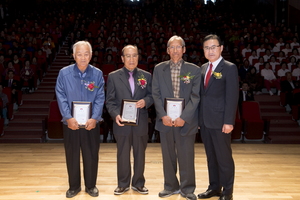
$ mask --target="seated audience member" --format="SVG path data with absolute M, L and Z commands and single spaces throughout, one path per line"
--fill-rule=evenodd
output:
M 281 91 L 285 93 L 286 97 L 286 105 L 283 105 L 286 107 L 286 111 L 288 112 L 291 111 L 291 105 L 293 105 L 300 102 L 300 93 L 298 93 L 294 94 L 293 91 L 295 88 L 299 88 L 299 82 L 294 80 L 292 80 L 292 76 L 291 72 L 287 72 L 286 75 L 286 80 L 281 81 Z
M 285 77 L 286 76 L 286 72 L 290 72 L 290 71 L 287 67 L 287 63 L 285 62 L 281 62 L 280 66 L 282 67 L 277 71 L 277 77 L 282 78 L 280 77 Z
M 260 56 L 258 60 L 258 62 L 253 66 L 256 68 L 256 72 L 259 73 L 260 73 L 261 66 L 264 66 L 264 60 L 262 56 Z
M 256 51 L 258 56 L 260 57 L 264 55 L 265 53 L 265 49 L 266 51 L 264 44 L 260 44 L 260 46 Z
M 1 118 L 4 118 L 4 123 L 6 126 L 9 122 L 8 118 L 7 117 L 7 108 L 8 98 L 6 94 L 2 93 L 3 90 L 3 86 L 1 82 L 0 85 L 0 97 L 2 100 L 2 107 L 0 108 L 1 112 L 0 111 Z
M 280 83 L 279 79 L 277 79 L 275 75 L 271 69 L 270 70 L 270 66 L 269 62 L 265 62 L 264 67 L 265 68 L 261 70 L 261 75 L 264 79 L 264 85 L 268 91 L 271 96 L 273 95 L 273 92 L 271 91 L 271 87 L 276 87 L 278 92 L 278 95 L 280 95 Z
M 285 48 L 281 50 L 285 53 L 285 54 L 288 58 L 289 53 L 293 52 L 292 51 L 292 48 L 291 48 L 289 43 L 286 43 L 285 46 Z
M 264 62 L 269 62 L 270 59 L 272 55 L 271 52 L 271 50 L 267 49 L 265 51 L 265 55 L 263 56 L 264 60 Z
M 277 60 L 278 59 L 280 63 L 285 60 L 286 60 L 287 57 L 286 56 L 284 52 L 282 51 L 281 50 L 278 54 Z
M 262 78 L 259 73 L 256 72 L 256 68 L 254 67 L 250 67 L 250 68 L 247 73 L 246 76 L 245 82 L 247 82 L 251 85 L 248 86 L 250 86 L 250 90 L 254 92 L 253 93 L 257 95 L 261 94 L 262 84 Z
M 21 81 L 20 79 L 21 83 L 21 88 L 23 87 L 25 82 L 29 83 L 28 84 L 29 89 L 29 93 L 35 92 L 34 91 L 34 72 L 30 65 L 29 59 L 25 61 L 25 65 L 22 69 L 20 73 Z
M 292 55 L 289 59 L 289 64 L 288 62 L 287 67 L 290 71 L 291 73 L 293 70 L 296 66 L 297 59 L 293 56 Z
M 238 47 L 234 47 L 233 50 L 233 52 L 231 54 L 231 63 L 232 61 L 235 65 L 236 63 L 236 66 L 240 66 L 242 63 L 242 61 L 243 59 L 239 50 Z
M 250 86 L 248 82 L 243 82 L 242 85 L 242 87 L 239 93 L 239 108 L 241 112 L 242 108 L 241 110 L 242 107 L 242 102 L 245 101 L 254 101 L 254 96 L 253 92 L 250 88 Z
M 292 53 L 291 58 L 292 56 L 296 58 L 296 60 L 299 60 L 300 58 L 300 56 L 297 48 L 294 48 L 292 51 Z
M 293 37 L 293 40 L 290 44 L 291 48 L 294 49 L 295 47 L 299 47 L 300 46 L 298 42 L 297 37 Z
M 14 105 L 14 110 L 17 110 L 19 105 L 18 104 L 18 92 L 20 92 L 21 86 L 20 88 L 20 83 L 19 81 L 14 79 L 15 74 L 14 71 L 8 71 L 7 75 L 8 79 L 7 79 L 3 82 L 3 86 L 6 87 L 10 87 L 12 90 L 12 102 Z
M 298 60 L 296 64 L 297 69 L 296 67 L 292 72 L 292 76 L 295 76 L 299 82 L 300 78 L 300 60 Z
M 286 44 L 283 42 L 283 38 L 281 37 L 280 36 L 278 43 L 276 43 L 274 48 L 275 48 L 275 47 L 279 49 L 280 52 L 281 47 L 282 47 Z M 273 48 L 274 53 L 275 51 Z
M 243 48 L 241 52 L 244 59 L 246 56 L 246 52 L 251 52 L 252 50 L 251 51 L 251 46 L 249 43 L 244 49 Z
M 269 62 L 272 68 L 273 72 L 277 71 L 276 70 L 276 66 L 281 64 L 278 62 L 277 63 L 276 56 L 274 55 L 272 55 L 270 59 L 270 62 Z
M 238 72 L 239 73 L 240 81 L 243 82 L 245 80 L 246 76 L 246 75 L 249 71 L 250 67 L 249 61 L 246 59 L 245 59 L 242 66 L 240 68 Z
M 5 77 L 6 77 L 9 71 L 13 71 L 15 75 L 19 75 L 19 71 L 18 71 L 14 68 L 12 60 L 11 62 L 10 60 L 7 64 L 7 68 L 4 70 L 3 75 Z
M 258 59 L 259 57 L 257 55 L 256 50 L 252 50 L 251 54 L 248 59 L 249 61 L 249 63 L 252 67 L 254 65 L 253 60 L 254 59 Z

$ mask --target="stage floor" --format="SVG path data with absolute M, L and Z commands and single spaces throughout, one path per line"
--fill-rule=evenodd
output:
M 0 144 L 0 199 L 11 200 L 57 200 L 66 199 L 65 193 L 68 188 L 67 176 L 63 144 L 59 143 L 25 144 Z M 273 200 L 278 199 L 283 200 L 300 199 L 300 145 L 274 144 L 232 144 L 233 153 L 236 169 L 234 193 L 234 200 L 259 200 L 268 199 Z M 100 199 L 105 200 L 150 200 L 160 199 L 157 193 L 163 189 L 163 177 L 161 151 L 159 143 L 149 143 L 146 153 L 146 166 L 145 168 L 146 186 L 149 190 L 149 195 L 142 195 L 131 190 L 120 196 L 115 196 L 113 192 L 117 185 L 116 174 L 116 145 L 113 143 L 101 143 L 99 155 L 100 157 L 97 184 L 99 191 L 99 197 L 90 197 L 84 190 L 84 185 L 82 179 L 82 190 L 77 196 L 71 199 L 78 200 Z M 197 143 L 195 146 L 195 161 L 197 188 L 195 194 L 201 193 L 207 189 L 208 181 L 208 177 L 205 154 L 203 144 Z M 163 199 L 174 200 L 184 200 L 180 195 L 175 195 Z M 210 200 L 216 200 L 219 198 L 215 197 Z

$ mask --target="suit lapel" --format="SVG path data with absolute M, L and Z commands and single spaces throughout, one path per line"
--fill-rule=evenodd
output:
M 163 77 L 165 81 L 165 83 L 170 93 L 170 95 L 171 93 L 173 98 L 174 96 L 174 94 L 172 86 L 171 74 L 170 69 L 170 63 L 166 65 L 163 70 Z
M 181 79 L 180 82 L 180 89 L 179 96 L 185 96 L 183 95 L 184 93 L 184 86 L 186 85 Z M 188 73 L 188 72 L 184 64 L 184 61 L 181 67 L 180 74 L 180 76 L 185 75 Z M 192 73 L 191 75 L 193 75 Z
M 222 59 L 217 66 L 213 72 L 221 72 L 223 70 L 224 64 L 224 60 Z M 206 89 L 207 90 L 208 90 L 212 84 L 216 79 L 213 74 L 212 75 L 208 83 L 208 85 Z M 207 66 L 208 68 L 208 65 Z
M 126 75 L 124 71 L 124 69 L 122 70 L 120 70 L 119 75 L 121 81 L 129 91 L 131 95 L 131 89 L 129 83 L 129 82 Z

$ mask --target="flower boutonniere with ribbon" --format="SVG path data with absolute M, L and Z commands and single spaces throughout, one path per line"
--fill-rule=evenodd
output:
M 217 79 L 221 79 L 222 77 L 222 73 L 220 72 L 213 72 L 213 76 Z
M 138 78 L 138 82 L 137 83 L 142 89 L 146 88 L 147 82 L 146 77 L 145 79 L 144 74 L 141 74 Z
M 89 82 L 84 81 L 85 88 L 89 90 L 90 91 L 94 91 L 95 88 L 99 88 L 100 87 L 96 86 L 94 81 L 91 82 L 87 81 Z
M 188 74 L 181 75 L 179 76 L 182 81 L 186 84 L 189 84 L 191 79 L 195 78 L 194 77 L 194 75 L 191 75 L 191 72 L 186 73 Z

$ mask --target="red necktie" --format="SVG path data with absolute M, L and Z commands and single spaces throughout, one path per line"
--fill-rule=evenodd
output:
M 205 88 L 206 88 L 210 79 L 212 72 L 212 70 L 213 66 L 211 62 L 210 67 L 208 73 L 207 71 L 205 82 L 205 86 L 204 84 Z

